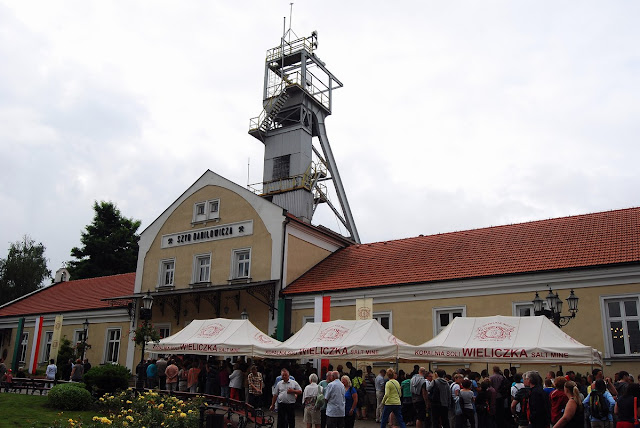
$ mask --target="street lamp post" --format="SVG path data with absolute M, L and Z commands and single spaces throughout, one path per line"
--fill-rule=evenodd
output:
M 143 329 L 145 333 L 148 326 L 148 322 L 151 318 L 152 312 L 153 297 L 148 290 L 147 293 L 142 299 L 142 307 L 140 310 L 140 319 L 143 320 Z M 141 359 L 140 361 L 138 377 L 138 388 L 143 388 L 144 386 L 142 380 L 144 377 L 144 355 L 147 338 L 145 335 L 142 345 Z
M 249 319 L 249 315 L 246 309 L 247 308 L 244 308 L 240 316 L 241 320 L 247 320 Z
M 575 317 L 578 310 L 578 301 L 579 299 L 575 294 L 572 288 L 569 296 L 566 300 L 568 304 L 570 315 L 564 316 L 561 315 L 563 304 L 557 293 L 554 293 L 549 287 L 549 292 L 544 300 L 539 295 L 537 291 L 534 299 L 532 302 L 534 306 L 534 313 L 536 316 L 543 315 L 549 319 L 557 326 L 561 328 L 569 323 Z M 543 307 L 546 299 L 547 309 Z
M 82 341 L 82 360 L 84 361 L 85 358 L 86 346 L 88 331 L 89 323 L 88 318 L 86 318 L 84 323 L 83 324 L 83 328 L 84 328 L 83 332 Z

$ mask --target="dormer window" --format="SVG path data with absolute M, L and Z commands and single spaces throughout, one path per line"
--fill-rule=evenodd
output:
M 219 217 L 219 200 L 215 199 L 217 200 L 212 200 L 208 202 L 209 206 L 209 219 L 218 219 Z
M 209 220 L 217 220 L 220 216 L 219 212 L 220 204 L 220 199 L 213 199 L 206 201 L 194 203 L 193 219 L 193 223 L 205 222 Z

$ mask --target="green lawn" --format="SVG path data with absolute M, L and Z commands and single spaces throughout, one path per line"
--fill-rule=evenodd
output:
M 61 411 L 46 407 L 47 396 L 17 394 L 13 393 L 0 393 L 0 427 L 20 427 L 29 428 L 34 427 L 41 428 L 50 427 L 52 422 L 58 419 L 66 420 L 70 418 L 76 419 L 81 418 L 85 421 L 90 421 L 94 415 L 103 416 L 94 411 L 65 411 L 60 415 Z

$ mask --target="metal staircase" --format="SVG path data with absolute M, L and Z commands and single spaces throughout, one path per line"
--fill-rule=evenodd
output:
M 286 86 L 281 93 L 276 97 L 272 98 L 270 103 L 265 108 L 265 116 L 258 128 L 262 133 L 266 133 L 268 131 L 273 128 L 274 120 L 285 104 L 289 97 L 286 91 Z

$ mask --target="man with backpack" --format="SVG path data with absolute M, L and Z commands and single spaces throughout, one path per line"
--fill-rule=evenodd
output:
M 505 409 L 507 405 L 507 400 L 510 396 L 510 391 L 511 385 L 507 378 L 504 377 L 499 367 L 494 365 L 493 369 L 493 373 L 490 377 L 491 384 L 497 393 L 495 411 L 495 419 L 497 428 L 507 428 L 507 423 Z
M 427 415 L 427 407 L 429 400 L 427 390 L 428 383 L 426 376 L 427 370 L 423 367 L 419 367 L 418 373 L 412 376 L 410 381 L 411 397 L 416 417 L 416 428 L 430 427 L 430 421 Z
M 615 404 L 616 403 L 611 394 L 607 389 L 605 381 L 601 379 L 597 379 L 595 383 L 595 387 L 583 401 L 583 405 L 586 411 L 589 416 L 592 428 L 612 428 L 613 424 L 613 412 Z
M 427 386 L 428 390 L 428 398 L 431 405 L 431 412 L 433 424 L 433 428 L 449 428 L 448 412 L 451 399 L 450 387 L 445 377 L 447 373 L 442 369 L 437 369 L 434 380 L 431 384 Z
M 523 378 L 523 386 L 517 389 L 514 395 L 514 399 L 511 403 L 511 412 L 515 417 L 518 427 L 524 428 L 529 426 L 530 412 L 529 402 L 531 390 L 529 378 Z M 522 378 L 521 374 L 516 374 L 516 378 Z
M 536 371 L 529 371 L 524 374 L 524 379 L 528 380 L 531 390 L 529 396 L 529 422 L 531 428 L 548 428 L 551 422 L 550 404 L 549 399 L 543 389 L 542 385 L 543 383 L 540 374 Z

